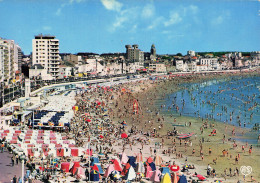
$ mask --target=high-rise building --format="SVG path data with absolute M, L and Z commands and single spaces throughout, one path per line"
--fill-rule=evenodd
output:
M 34 37 L 36 38 L 32 40 L 32 50 L 33 48 L 32 56 L 33 54 L 32 60 L 32 64 L 41 64 L 47 71 L 49 73 L 53 76 L 52 77 L 56 78 L 58 77 L 59 69 L 59 40 L 54 38 L 56 36 L 44 35 L 41 34 Z
M 130 61 L 139 62 L 143 62 L 144 60 L 144 52 L 139 49 L 137 44 L 136 44 L 132 46 L 131 45 L 127 45 L 125 46 L 126 50 L 126 59 Z
M 0 83 L 4 81 L 4 51 L 5 50 L 1 49 L 1 45 L 0 48 Z
M 0 65 L 1 69 L 0 74 L 1 81 L 9 82 L 11 80 L 15 78 L 15 71 L 20 70 L 21 70 L 21 65 L 19 68 L 19 51 L 21 54 L 21 48 L 16 44 L 15 44 L 14 40 L 9 40 L 0 38 Z

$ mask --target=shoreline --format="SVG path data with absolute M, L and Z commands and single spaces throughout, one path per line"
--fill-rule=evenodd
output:
M 209 139 L 212 141 L 204 143 L 204 162 L 200 162 L 200 155 L 198 155 L 199 149 L 194 148 L 197 155 L 196 157 L 192 157 L 191 150 L 185 152 L 185 147 L 179 147 L 180 151 L 186 156 L 189 157 L 190 161 L 195 164 L 201 165 L 206 167 L 207 164 L 210 164 L 216 168 L 218 174 L 224 174 L 224 168 L 229 168 L 228 164 L 223 162 L 234 162 L 235 154 L 241 153 L 240 150 L 243 143 L 241 142 L 235 142 L 239 146 L 234 151 L 232 148 L 232 141 L 225 141 L 225 145 L 222 145 L 222 137 L 218 137 L 217 139 Z M 217 130 L 222 132 L 226 135 L 226 139 L 231 138 L 235 138 L 239 136 L 232 137 L 231 129 L 235 128 L 237 135 L 241 135 L 242 131 L 246 130 L 248 134 L 249 129 L 246 129 L 231 125 L 220 122 L 209 120 L 209 123 L 213 124 L 214 123 Z M 156 93 L 158 97 L 155 100 L 159 101 L 160 97 L 165 97 L 165 89 L 163 94 L 158 92 L 156 88 L 161 87 L 160 84 L 154 84 L 158 86 L 148 88 L 145 92 L 137 92 L 133 94 L 143 106 L 152 104 L 152 102 L 145 102 L 143 98 L 147 99 L 145 95 L 151 90 L 152 94 Z M 238 165 L 233 164 L 232 167 L 232 175 L 234 167 L 233 166 L 240 167 L 244 162 L 245 166 L 247 162 L 251 163 L 254 170 L 251 175 L 260 179 L 260 173 L 259 175 L 258 170 L 257 164 L 260 163 L 256 156 L 260 153 L 260 148 L 256 148 L 258 149 L 254 149 L 254 160 L 248 161 L 246 157 L 244 160 L 240 160 Z M 195 124 L 201 124 L 201 118 L 200 120 L 193 117 L 188 117 L 184 116 L 180 117 L 176 115 L 176 122 L 182 124 L 187 120 L 192 122 L 192 127 L 194 123 Z M 163 127 L 160 132 L 165 136 L 168 129 L 173 129 L 172 122 L 166 122 Z M 232 157 L 224 158 L 221 157 L 223 148 L 228 149 L 230 154 L 234 154 Z M 198 147 L 200 143 L 196 142 L 199 138 L 197 136 L 195 141 L 193 136 L 192 139 L 193 147 Z M 212 153 L 212 158 L 207 156 L 207 148 L 211 148 L 216 153 Z M 192 132 L 184 127 L 177 127 L 175 128 L 179 128 L 182 133 L 187 133 Z M 157 107 L 155 103 L 149 107 L 149 110 L 158 110 L 158 101 Z M 238 178 L 242 179 L 241 173 L 239 177 L 232 178 L 228 177 L 231 181 L 237 181 Z M 145 128 L 144 120 L 138 124 L 142 129 Z M 213 78 L 207 76 L 203 78 L 197 78 L 204 80 L 210 80 Z M 155 127 L 158 131 L 159 122 L 155 124 L 151 124 L 154 126 L 150 130 Z M 170 120 L 174 121 L 174 118 L 168 119 L 164 115 L 165 121 L 169 121 Z M 213 128 L 208 129 L 203 134 L 208 133 L 208 135 Z M 166 142 L 166 146 L 172 146 L 170 141 Z M 217 165 L 213 162 L 213 158 L 214 160 L 216 156 L 219 160 L 215 161 Z M 251 77 L 247 75 L 251 75 L 253 74 L 243 73 L 242 75 Z M 221 76 L 217 79 L 223 78 L 230 74 L 225 74 L 225 76 Z M 147 116 L 143 118 L 152 119 L 152 117 Z M 137 125 L 135 122 L 133 123 L 130 122 L 130 125 Z M 204 135 L 203 137 L 207 140 L 208 137 Z M 208 146 L 217 146 L 217 148 L 211 147 Z M 225 132 L 225 129 L 229 129 L 230 130 Z M 222 136 L 222 134 L 219 133 L 218 136 Z M 240 156 L 248 156 L 244 154 Z M 240 76 L 240 74 L 234 74 L 236 75 Z M 254 74 L 259 75 L 257 72 Z M 157 141 L 161 141 L 158 138 Z M 196 134 L 200 137 L 201 135 Z M 176 88 L 175 92 L 178 90 Z M 235 75 L 231 74 L 233 76 Z M 198 128 L 197 131 L 198 134 Z

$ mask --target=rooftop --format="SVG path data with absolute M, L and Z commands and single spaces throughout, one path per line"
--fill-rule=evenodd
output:
M 36 34 L 35 39 L 55 39 L 55 36 L 50 35 L 46 35 L 41 34 L 37 35 Z

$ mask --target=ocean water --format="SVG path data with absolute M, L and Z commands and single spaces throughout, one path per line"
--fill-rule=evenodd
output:
M 255 124 L 259 125 L 260 121 L 260 76 L 249 77 L 233 76 L 233 77 L 217 80 L 212 80 L 200 83 L 184 84 L 185 89 L 168 95 L 165 98 L 164 102 L 165 106 L 162 110 L 168 113 L 179 114 L 184 116 L 199 117 L 204 119 L 208 119 L 215 120 L 247 128 L 252 128 Z

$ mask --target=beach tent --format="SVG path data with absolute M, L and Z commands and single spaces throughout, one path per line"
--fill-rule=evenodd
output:
M 166 173 L 161 180 L 161 183 L 171 183 L 171 178 L 169 174 L 167 173 Z
M 113 159 L 112 162 L 114 165 L 114 169 L 121 172 L 122 171 L 122 167 L 118 160 L 117 159 Z
M 179 178 L 175 172 L 173 172 L 172 175 L 171 179 L 172 177 L 172 183 L 178 183 Z
M 75 173 L 78 167 L 80 167 L 80 162 L 74 162 L 73 166 L 70 170 L 70 172 L 73 174 L 71 175 L 75 175 Z
M 126 154 L 126 153 L 123 152 L 121 158 L 121 164 L 125 165 L 128 161 L 129 159 Z
M 185 175 L 181 175 L 179 178 L 179 179 L 178 183 L 187 183 L 187 179 Z
M 29 155 L 33 157 L 34 155 L 33 150 L 31 149 L 27 149 L 28 155 L 29 157 Z
M 90 166 L 94 166 L 94 164 L 99 163 L 99 161 L 98 157 L 91 157 L 91 161 Z
M 146 178 L 150 178 L 152 176 L 153 172 L 150 166 L 148 164 L 146 167 L 145 176 Z
M 160 182 L 161 171 L 159 170 L 155 170 L 150 178 L 151 181 L 154 182 Z
M 128 156 L 129 159 L 128 162 L 133 168 L 136 168 L 136 163 L 135 165 L 136 158 L 133 156 Z
M 99 180 L 99 172 L 94 170 L 93 169 L 90 173 L 90 181 L 98 182 Z
M 79 179 L 85 179 L 86 178 L 85 171 L 82 167 L 78 167 L 75 173 L 75 174 L 78 180 Z
M 91 167 L 91 170 L 94 170 L 99 172 L 99 170 L 97 166 L 98 165 L 93 164 L 95 165 Z
M 155 163 L 154 162 L 150 162 L 152 163 L 149 163 L 150 168 L 151 166 L 152 171 L 155 171 L 156 169 Z
M 72 148 L 71 151 L 71 156 L 77 157 L 78 155 L 78 149 L 76 148 Z
M 155 160 L 155 164 L 156 166 L 160 166 L 162 162 L 162 158 L 158 155 L 156 155 Z
M 62 163 L 61 164 L 61 170 L 62 170 L 67 173 L 68 171 L 69 173 L 70 163 L 68 162 L 64 162 Z
M 57 148 L 56 152 L 57 150 L 57 153 L 56 153 L 58 157 L 63 157 L 64 155 L 64 148 Z
M 98 167 L 98 171 L 100 174 L 104 174 L 104 172 L 101 167 L 101 164 L 100 163 L 96 163 L 93 165 Z
M 136 178 L 136 174 L 134 169 L 131 165 L 130 167 L 125 178 L 126 180 L 130 180 L 130 181 L 135 179 Z
M 86 152 L 86 154 L 92 156 L 93 152 L 93 150 L 91 149 L 87 149 Z
M 131 167 L 130 163 L 129 164 L 128 162 L 121 173 L 122 177 L 123 176 L 127 175 L 127 171 L 128 172 L 130 167 Z
M 162 175 L 167 174 L 167 172 L 170 176 L 170 171 L 168 167 L 162 167 L 161 170 Z
M 145 171 L 144 164 L 142 162 L 138 162 L 136 168 L 136 172 L 141 173 L 145 173 Z
M 138 162 L 142 162 L 143 160 L 143 158 L 142 153 L 138 153 L 137 155 L 136 153 L 136 160 L 137 164 Z
M 114 172 L 114 164 L 109 164 L 109 166 L 108 166 L 104 175 L 104 177 L 108 177 L 111 173 L 113 170 Z

